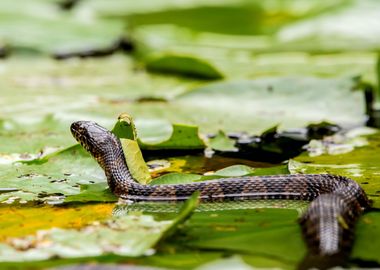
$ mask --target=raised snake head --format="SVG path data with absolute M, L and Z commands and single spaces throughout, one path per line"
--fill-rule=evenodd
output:
M 109 147 L 113 145 L 113 140 L 114 136 L 111 132 L 92 121 L 79 121 L 72 123 L 70 129 L 73 136 L 92 156 L 100 162 L 99 158 L 105 155 L 105 152 L 110 150 Z

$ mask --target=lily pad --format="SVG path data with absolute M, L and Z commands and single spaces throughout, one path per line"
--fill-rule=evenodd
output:
M 362 24 L 377 22 L 376 18 L 380 16 L 380 12 L 376 1 L 368 0 L 363 1 L 352 1 L 347 5 L 337 9 L 333 9 L 326 13 L 290 24 L 286 26 L 277 33 L 277 38 L 284 47 L 320 51 L 354 50 L 356 49 L 367 50 L 380 48 L 380 39 L 378 39 L 378 26 L 362 29 Z
M 380 166 L 380 153 L 379 146 L 380 136 L 378 132 L 375 134 L 366 136 L 366 140 L 368 141 L 368 145 L 356 148 L 348 153 L 333 155 L 329 155 L 325 154 L 317 156 L 312 156 L 305 154 L 295 158 L 295 162 L 289 162 L 289 170 L 293 173 L 328 173 L 346 176 L 355 180 L 359 183 L 374 202 L 376 207 L 380 206 L 378 192 L 380 189 L 380 175 L 377 170 Z
M 214 150 L 223 151 L 235 151 L 239 150 L 235 147 L 235 141 L 229 138 L 228 137 L 222 130 L 219 130 L 215 137 L 209 139 L 208 145 Z
M 126 163 L 134 179 L 141 184 L 148 184 L 151 180 L 151 176 L 147 165 L 144 159 L 137 140 L 137 135 L 135 125 L 132 117 L 126 114 L 121 114 L 112 131 L 115 135 L 119 137 L 122 145 L 123 150 Z
M 198 195 L 194 194 L 182 207 L 177 217 L 172 220 L 168 220 L 156 221 L 152 216 L 144 215 L 130 215 L 118 217 L 101 223 L 97 222 L 80 229 L 60 229 L 56 228 L 44 231 L 39 231 L 36 235 L 32 235 L 24 238 L 12 238 L 8 240 L 7 244 L 0 244 L 0 259 L 2 262 L 44 260 L 54 257 L 67 258 L 73 258 L 94 256 L 98 256 L 109 253 L 133 257 L 150 254 L 154 252 L 152 249 L 161 239 L 169 235 L 182 223 L 190 217 L 198 202 Z
M 60 13 L 54 2 L 33 0 L 29 1 L 21 0 L 17 2 L 4 2 L 0 3 L 0 20 L 2 27 L 0 30 L 0 39 L 4 41 L 12 47 L 31 51 L 37 51 L 45 53 L 50 53 L 56 50 L 63 49 L 76 49 L 90 46 L 90 47 L 107 45 L 119 36 L 123 34 L 123 24 L 120 22 L 101 19 L 94 19 L 89 23 L 82 20 L 77 16 Z
M 243 270 L 251 270 L 255 269 L 248 264 L 247 263 L 246 264 L 242 258 L 238 256 L 234 256 L 234 257 L 223 259 L 218 260 L 210 262 L 196 268 L 196 270 L 221 270 L 226 269 L 237 268 Z
M 288 174 L 289 172 L 285 166 L 278 166 L 266 168 L 257 168 L 257 169 L 244 165 L 233 165 L 223 169 L 210 173 L 203 175 L 183 173 L 170 173 L 166 174 L 154 179 L 150 184 L 183 184 L 200 181 L 204 181 L 214 179 L 232 177 L 237 176 L 260 175 Z
M 216 125 L 216 122 L 244 126 L 261 128 L 261 132 L 280 123 L 280 128 L 287 128 L 305 126 L 312 122 L 327 120 L 344 125 L 351 123 L 363 124 L 364 116 L 364 101 L 362 92 L 352 90 L 355 84 L 355 80 L 347 79 L 337 79 L 297 78 L 278 78 L 251 80 L 232 81 L 216 83 L 197 88 L 178 97 L 175 102 L 177 107 L 195 116 L 207 115 L 208 125 Z
M 242 165 L 234 165 L 217 171 L 214 173 L 217 175 L 227 177 L 240 176 L 249 175 L 247 174 L 252 174 L 256 171 L 254 169 L 248 166 Z
M 155 185 L 164 184 L 182 184 L 191 183 L 193 182 L 201 179 L 201 176 L 196 174 L 173 173 L 167 174 L 166 174 L 157 178 L 153 179 L 154 180 L 150 183 Z
M 67 202 L 82 202 L 80 203 L 89 202 L 115 202 L 119 199 L 114 195 L 112 194 L 108 187 L 108 183 L 96 183 L 98 184 L 81 185 L 80 188 L 80 193 L 75 195 L 68 196 L 64 201 Z
M 80 192 L 80 185 L 85 184 L 104 182 L 104 172 L 97 166 L 96 162 L 85 153 L 83 149 L 75 147 L 52 157 L 46 163 L 28 164 L 16 163 L 9 165 L 1 165 L 1 177 L 0 186 L 3 187 L 15 188 L 19 191 L 4 193 L 0 195 L 0 200 L 5 203 L 7 200 L 20 201 L 38 200 L 45 201 L 58 202 L 63 200 L 65 196 L 77 194 Z
M 193 56 L 180 55 L 170 54 L 166 54 L 158 56 L 152 56 L 147 60 L 146 64 L 146 68 L 150 71 L 161 72 L 163 73 L 174 74 L 193 77 L 203 79 L 220 79 L 224 77 L 222 73 L 209 63 L 202 59 L 197 58 Z
M 205 145 L 204 141 L 199 137 L 198 127 L 193 125 L 177 124 L 172 124 L 172 131 L 170 137 L 166 138 L 161 136 L 151 136 L 149 141 L 144 141 L 144 137 L 149 137 L 145 134 L 142 134 L 141 139 L 138 140 L 140 147 L 145 150 L 153 150 L 176 149 L 204 149 Z M 137 129 L 139 133 L 139 125 L 137 125 Z M 153 128 L 150 132 L 156 132 Z M 158 125 L 156 128 L 160 128 Z
M 212 212 L 196 213 L 186 228 L 186 236 L 187 241 L 183 243 L 187 246 L 204 250 L 227 250 L 231 252 L 237 252 L 255 255 L 260 254 L 261 257 L 277 259 L 279 261 L 286 261 L 287 265 L 291 265 L 295 266 L 299 260 L 303 257 L 305 251 L 305 247 L 302 239 L 300 229 L 297 223 L 298 214 L 296 211 L 287 209 L 263 209 L 258 210 L 242 210 L 223 213 L 219 212 Z M 290 237 L 293 241 L 287 241 Z

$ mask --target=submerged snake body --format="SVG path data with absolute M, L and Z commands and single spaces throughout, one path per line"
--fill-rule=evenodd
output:
M 131 174 L 125 161 L 124 154 L 119 139 L 109 131 L 93 122 L 87 121 L 79 121 L 72 124 L 71 129 L 73 135 L 77 140 L 98 162 L 105 172 L 111 192 L 124 199 L 135 201 L 184 201 L 196 191 L 200 191 L 200 200 L 205 202 L 265 199 L 279 199 L 311 201 L 310 205 L 300 220 L 301 227 L 309 250 L 309 257 L 314 258 L 336 257 L 343 258 L 349 254 L 352 244 L 355 224 L 364 209 L 368 208 L 370 204 L 365 193 L 355 181 L 345 177 L 326 174 L 302 175 L 255 176 L 226 178 L 187 184 L 175 184 L 148 186 L 137 183 Z

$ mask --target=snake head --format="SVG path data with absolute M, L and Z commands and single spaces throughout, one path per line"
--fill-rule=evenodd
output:
M 92 121 L 79 121 L 72 123 L 70 129 L 73 136 L 82 146 L 96 158 L 101 154 L 103 149 L 105 145 L 109 143 L 109 141 L 112 136 L 110 132 L 96 123 Z

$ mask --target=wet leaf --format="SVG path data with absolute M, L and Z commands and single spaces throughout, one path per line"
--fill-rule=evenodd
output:
M 145 184 L 150 183 L 152 179 L 147 166 L 144 160 L 139 146 L 137 141 L 125 139 L 124 140 L 123 138 L 122 143 L 123 150 L 125 154 L 126 162 L 133 177 L 141 184 Z
M 153 56 L 147 60 L 146 65 L 147 69 L 151 71 L 188 76 L 203 79 L 219 79 L 223 78 L 223 74 L 205 60 L 197 58 L 193 56 L 166 54 L 167 55 Z
M 123 24 L 117 21 L 112 21 L 101 19 L 94 19 L 89 23 L 84 21 L 78 16 L 60 13 L 53 1 L 46 1 L 33 0 L 29 1 L 21 0 L 17 2 L 2 2 L 0 5 L 0 20 L 2 27 L 0 30 L 0 39 L 13 47 L 26 50 L 31 52 L 38 51 L 46 53 L 50 53 L 56 50 L 78 49 L 86 47 L 106 46 L 123 33 Z
M 137 135 L 135 125 L 132 117 L 126 114 L 121 114 L 112 131 L 115 135 L 119 137 L 122 145 L 123 150 L 126 163 L 134 179 L 141 184 L 148 184 L 151 180 L 151 176 L 147 165 L 144 159 L 137 140 Z
M 207 115 L 208 125 L 224 126 L 219 123 L 227 123 L 240 124 L 240 126 L 250 126 L 252 122 L 252 116 L 255 116 L 254 125 L 257 128 L 261 127 L 261 132 L 280 123 L 281 129 L 299 126 L 303 126 L 313 122 L 327 120 L 343 124 L 363 122 L 364 104 L 362 93 L 351 90 L 354 85 L 353 81 L 344 79 L 334 80 L 302 77 L 304 78 L 285 78 L 231 81 L 211 84 L 197 88 L 178 97 L 176 103 L 180 110 L 186 111 L 191 115 Z
M 378 169 L 380 165 L 379 146 L 380 136 L 378 132 L 375 135 L 366 135 L 366 140 L 368 141 L 368 145 L 357 148 L 348 153 L 336 155 L 329 155 L 325 154 L 317 156 L 311 156 L 307 154 L 304 154 L 296 158 L 294 162 L 289 162 L 289 169 L 291 173 L 328 173 L 346 176 L 353 179 L 359 183 L 369 196 L 375 202 L 375 206 L 379 207 L 379 199 L 378 192 L 380 189 L 380 176 Z
M 354 50 L 355 48 L 365 50 L 379 48 L 380 44 L 380 40 L 373 37 L 378 36 L 378 27 L 372 23 L 377 23 L 376 19 L 380 14 L 377 1 L 367 0 L 369 1 L 352 1 L 346 6 L 327 12 L 322 15 L 309 18 L 286 26 L 277 33 L 278 40 L 285 46 L 296 48 L 303 48 L 309 50 L 319 51 Z M 367 28 L 363 29 L 361 25 L 371 23 L 374 27 Z M 335 37 L 333 43 L 331 37 Z
M 143 149 L 151 150 L 176 149 L 201 149 L 205 148 L 205 144 L 199 136 L 198 131 L 198 126 L 179 124 L 172 124 L 172 132 L 169 138 L 162 138 L 155 137 L 156 142 L 148 141 L 144 142 L 144 138 L 138 140 L 139 145 Z
M 64 201 L 67 202 L 83 202 L 81 203 L 90 202 L 115 202 L 118 200 L 116 196 L 112 194 L 108 187 L 108 183 L 99 183 L 95 184 L 91 184 L 87 185 L 85 184 L 80 186 L 80 193 L 75 195 L 73 195 L 66 197 Z
M 260 175 L 288 174 L 289 172 L 286 166 L 282 166 L 266 168 L 257 168 L 257 169 L 244 165 L 233 165 L 223 169 L 210 173 L 203 175 L 184 173 L 169 173 L 156 178 L 150 184 L 184 184 L 193 182 L 210 180 L 215 179 L 233 177 L 235 176 Z
M 223 131 L 219 130 L 215 137 L 209 139 L 208 146 L 212 148 L 213 150 L 224 151 L 235 151 L 239 150 L 235 147 L 235 141 L 229 138 Z
M 105 182 L 105 178 L 104 173 L 92 158 L 79 147 L 74 147 L 50 158 L 47 162 L 34 164 L 24 164 L 16 163 L 9 165 L 1 165 L 1 179 L 0 183 L 1 187 L 15 188 L 19 191 L 4 193 L 0 195 L 1 202 L 16 201 L 20 202 L 34 200 L 39 200 L 54 203 L 62 202 L 65 196 L 77 194 L 80 192 L 80 185 L 87 184 Z
M 53 257 L 68 258 L 73 258 L 94 256 L 98 256 L 109 253 L 132 257 L 151 254 L 155 251 L 152 249 L 160 239 L 169 235 L 175 230 L 177 226 L 189 218 L 197 204 L 198 197 L 195 193 L 182 207 L 177 217 L 172 220 L 155 221 L 152 216 L 144 215 L 133 215 L 121 216 L 100 223 L 96 222 L 80 229 L 61 229 L 55 228 L 44 231 L 38 231 L 35 235 L 31 235 L 24 238 L 9 238 L 6 244 L 0 244 L 0 260 L 4 262 L 7 261 L 22 261 L 45 260 Z
M 253 174 L 255 171 L 255 169 L 245 165 L 235 165 L 216 171 L 215 174 L 216 175 L 227 177 L 240 176 L 248 175 L 249 174 Z
M 113 132 L 118 138 L 122 139 L 137 140 L 137 134 L 135 125 L 133 119 L 129 114 L 124 113 L 120 115 L 119 114 L 118 120 L 112 130 L 112 134 Z
M 2 206 L 0 213 L 1 222 L 0 227 L 0 239 L 3 243 L 8 237 L 24 237 L 34 233 L 39 230 L 46 230 L 55 227 L 77 229 L 79 229 L 95 221 L 101 221 L 106 219 L 111 215 L 114 204 L 86 204 L 66 206 L 36 205 L 28 204 L 26 205 L 14 205 L 11 207 L 6 207 Z
M 154 180 L 150 183 L 155 185 L 166 184 L 182 184 L 191 183 L 200 179 L 201 179 L 201 176 L 196 174 L 173 173 L 169 173 L 154 179 L 152 179 Z
M 272 262 L 271 267 L 278 265 L 279 261 L 286 261 L 287 265 L 295 265 L 303 256 L 305 249 L 297 219 L 298 215 L 296 211 L 287 209 L 266 209 L 264 210 L 240 210 L 224 212 L 212 212 L 196 213 L 186 227 L 185 242 L 182 243 L 189 247 L 207 250 L 227 250 L 231 252 L 238 252 L 255 255 L 260 253 L 260 257 L 278 259 L 277 263 Z
M 360 220 L 356 228 L 356 235 L 355 242 L 352 253 L 352 258 L 359 258 L 363 260 L 372 261 L 376 261 L 379 265 L 380 261 L 380 257 L 378 253 L 380 246 L 379 236 L 380 212 L 371 212 L 364 215 Z
M 244 261 L 241 257 L 237 256 L 233 256 L 235 257 L 213 261 L 203 265 L 196 268 L 198 270 L 221 270 L 226 269 L 237 268 L 243 270 L 250 270 L 255 269 L 246 263 Z

